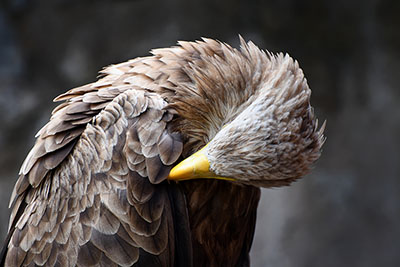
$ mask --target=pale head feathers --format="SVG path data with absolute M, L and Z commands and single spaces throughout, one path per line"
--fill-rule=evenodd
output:
M 154 50 L 153 54 L 162 60 L 175 58 L 177 65 L 176 81 L 170 80 L 178 86 L 173 94 L 165 93 L 172 109 L 179 114 L 176 127 L 187 136 L 187 154 L 193 153 L 208 142 L 207 153 L 209 157 L 212 170 L 219 176 L 237 178 L 240 182 L 265 186 L 285 184 L 302 176 L 310 170 L 312 163 L 319 158 L 321 147 L 324 141 L 323 127 L 318 131 L 310 101 L 311 91 L 297 62 L 288 55 L 279 54 L 275 55 L 261 50 L 251 42 L 245 43 L 242 38 L 240 51 L 226 44 L 205 38 L 202 42 L 179 42 L 180 46 L 169 49 Z

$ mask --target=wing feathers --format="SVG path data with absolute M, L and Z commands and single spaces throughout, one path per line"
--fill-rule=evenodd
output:
M 117 217 L 114 216 L 106 207 L 102 206 L 100 209 L 100 214 L 99 219 L 95 227 L 98 231 L 102 233 L 107 235 L 111 235 L 115 234 L 118 230 L 120 226 L 120 222 Z
M 158 155 L 155 156 L 151 158 L 146 158 L 145 161 L 147 170 L 148 178 L 149 179 L 151 183 L 156 184 L 160 183 L 166 179 L 169 173 L 172 168 L 172 166 L 165 166 Z
M 33 187 L 37 187 L 44 177 L 48 171 L 48 169 L 44 166 L 44 162 L 43 160 L 41 161 L 37 161 L 33 166 L 28 175 L 28 179 L 31 186 L 32 185 Z M 25 179 L 25 177 L 21 177 L 24 179 Z
M 71 220 L 67 220 L 60 224 L 59 229 L 57 235 L 55 239 L 57 243 L 62 244 L 66 244 L 70 235 L 72 228 L 72 222 Z
M 114 262 L 122 266 L 130 266 L 136 262 L 139 256 L 138 249 L 127 242 L 117 234 L 113 235 L 105 235 L 95 230 L 93 230 L 92 238 L 90 243 L 91 243 L 104 253 L 104 254 Z
M 131 231 L 131 235 L 138 245 L 145 251 L 154 255 L 158 255 L 160 254 L 166 249 L 168 241 L 168 236 L 169 234 L 173 235 L 173 231 L 169 232 L 168 229 L 168 223 L 164 217 L 161 217 L 160 227 L 156 233 L 156 234 L 152 235 L 148 237 L 141 235 L 137 234 L 135 231 Z
M 162 163 L 166 165 L 170 165 L 176 161 L 182 153 L 183 145 L 182 141 L 179 134 L 174 133 L 170 134 L 165 130 L 162 135 L 158 143 L 158 149 L 160 157 Z
M 155 196 L 150 199 L 149 200 L 147 205 L 134 205 L 135 208 L 139 215 L 145 220 L 150 223 L 156 221 L 157 219 L 158 221 L 161 216 L 164 209 L 165 201 L 161 196 L 160 194 L 156 194 Z
M 148 202 L 152 197 L 154 193 L 155 188 L 151 184 L 146 178 L 142 177 L 135 172 L 131 172 L 127 177 L 127 185 L 128 191 L 127 198 L 130 204 L 133 205 L 139 203 L 139 204 Z
M 89 103 L 83 102 L 73 102 L 67 107 L 66 108 L 65 112 L 67 115 L 71 115 L 88 111 L 90 108 Z
M 179 157 L 182 152 L 182 142 L 179 134 L 170 132 L 167 128 L 167 122 L 172 120 L 172 115 L 165 109 L 166 103 L 158 95 L 138 90 L 128 90 L 122 93 L 114 88 L 109 93 L 106 88 L 96 89 L 91 84 L 91 89 L 84 87 L 69 92 L 57 98 L 69 100 L 69 105 L 63 105 L 54 112 L 50 123 L 41 130 L 36 144 L 28 156 L 21 169 L 21 176 L 16 185 L 13 198 L 20 199 L 26 194 L 22 201 L 26 202 L 27 206 L 16 224 L 8 250 L 6 265 L 17 266 L 23 264 L 32 264 L 54 266 L 76 265 L 83 266 L 93 265 L 106 266 L 130 266 L 135 263 L 156 262 L 166 266 L 172 264 L 175 246 L 170 203 L 167 192 L 167 186 L 163 182 L 166 178 L 172 165 Z M 17 215 L 18 203 L 13 212 Z
M 73 142 L 70 142 L 64 146 L 62 148 L 58 149 L 56 153 L 49 153 L 43 157 L 42 156 L 42 160 L 44 161 L 44 166 L 47 170 L 51 170 L 58 166 L 70 152 L 74 146 L 76 142 L 76 140 L 73 140 Z
M 155 221 L 150 223 L 144 220 L 136 210 L 134 207 L 131 207 L 128 212 L 130 228 L 131 231 L 136 234 L 145 237 L 151 237 L 155 235 L 158 231 L 161 223 L 161 219 Z M 135 237 L 134 240 L 136 241 Z
M 90 242 L 89 242 L 84 245 L 80 247 L 80 251 L 78 257 L 77 265 L 80 266 L 94 266 L 99 263 L 100 260 L 102 255 L 101 251 L 95 246 Z
M 50 243 L 46 243 L 45 247 L 42 249 L 40 253 L 36 254 L 33 260 L 37 265 L 42 266 L 45 264 L 49 257 L 52 249 L 52 247 Z M 28 259 L 27 261 L 29 261 Z
M 7 253 L 7 257 L 5 262 L 5 266 L 21 266 L 25 258 L 26 254 L 26 252 L 21 249 L 22 248 L 12 246 L 14 247 L 9 248 Z

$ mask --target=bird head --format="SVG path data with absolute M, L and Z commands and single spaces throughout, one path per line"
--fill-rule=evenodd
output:
M 227 46 L 222 46 L 222 56 L 204 56 L 201 68 L 192 64 L 189 74 L 194 85 L 199 93 L 195 97 L 206 98 L 205 104 L 198 102 L 198 108 L 210 106 L 202 109 L 206 118 L 204 122 L 208 139 L 206 145 L 174 167 L 168 176 L 169 180 L 185 180 L 199 178 L 209 178 L 229 180 L 236 183 L 256 185 L 266 187 L 288 184 L 308 173 L 315 161 L 319 158 L 321 149 L 325 139 L 323 135 L 325 124 L 319 129 L 310 102 L 311 91 L 299 65 L 290 56 L 281 54 L 275 55 L 259 50 L 254 44 L 242 42 L 242 50 L 238 51 Z M 192 101 L 192 106 L 196 106 L 196 101 Z

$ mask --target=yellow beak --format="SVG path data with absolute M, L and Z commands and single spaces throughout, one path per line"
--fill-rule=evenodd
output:
M 208 159 L 205 153 L 206 146 L 200 150 L 182 161 L 171 170 L 168 177 L 169 180 L 186 180 L 200 178 L 210 178 L 228 180 L 235 180 L 231 178 L 221 177 L 217 176 L 214 172 L 210 171 L 210 164 Z

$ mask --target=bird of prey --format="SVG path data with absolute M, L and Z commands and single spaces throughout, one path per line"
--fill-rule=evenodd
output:
M 152 55 L 105 67 L 98 81 L 68 91 L 54 100 L 63 102 L 53 110 L 50 120 L 37 134 L 36 142 L 23 164 L 10 201 L 11 213 L 9 231 L 1 257 L 2 265 L 12 266 L 248 266 L 250 249 L 254 233 L 257 207 L 260 196 L 260 187 L 274 187 L 287 185 L 306 174 L 319 157 L 324 140 L 323 127 L 319 128 L 310 103 L 310 91 L 303 73 L 297 62 L 287 55 L 269 53 L 242 39 L 240 48 L 236 49 L 224 43 L 210 39 L 194 42 L 179 42 L 175 47 L 152 50 Z

